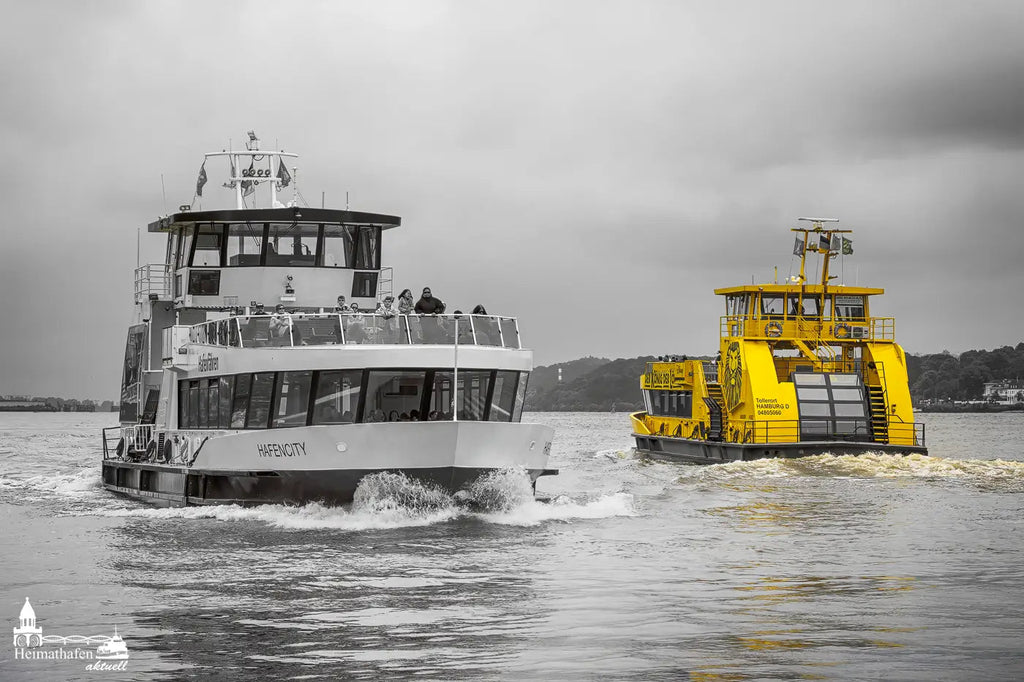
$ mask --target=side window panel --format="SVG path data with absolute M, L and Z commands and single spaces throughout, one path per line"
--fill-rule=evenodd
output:
M 279 380 L 275 402 L 276 407 L 273 422 L 273 428 L 293 426 L 301 426 L 306 424 L 312 375 L 312 371 L 282 372 Z
M 250 399 L 249 412 L 246 424 L 247 428 L 267 428 L 270 414 L 271 402 L 273 396 L 274 372 L 254 374 Z

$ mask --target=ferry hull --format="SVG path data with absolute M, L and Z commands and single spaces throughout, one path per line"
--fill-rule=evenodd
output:
M 358 484 L 367 475 L 382 472 L 398 472 L 450 492 L 461 490 L 486 473 L 506 469 L 523 469 L 535 484 L 538 477 L 556 472 L 545 468 L 553 434 L 552 428 L 537 425 L 478 422 L 430 422 L 422 423 L 357 424 L 240 432 L 209 436 L 190 467 L 106 459 L 103 465 L 103 484 L 108 490 L 162 506 L 225 504 L 305 503 L 315 501 L 333 505 L 351 502 Z
M 844 455 L 859 455 L 867 453 L 878 453 L 908 455 L 913 454 L 927 454 L 927 447 L 887 444 L 869 442 L 829 441 L 807 441 L 794 443 L 744 444 L 678 438 L 655 435 L 642 435 L 634 433 L 637 452 L 653 459 L 700 464 L 714 464 L 738 461 L 749 461 L 768 458 L 796 458 L 821 454 Z

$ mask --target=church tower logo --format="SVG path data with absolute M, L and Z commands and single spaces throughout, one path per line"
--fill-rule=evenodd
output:
M 19 626 L 13 629 L 13 643 L 15 647 L 37 647 L 42 646 L 43 642 L 42 635 L 42 629 L 36 625 L 36 614 L 27 596 L 19 616 Z

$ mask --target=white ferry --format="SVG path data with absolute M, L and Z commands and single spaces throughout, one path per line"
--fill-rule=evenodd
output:
M 167 234 L 165 262 L 138 267 L 135 282 L 136 324 L 129 327 L 124 362 L 119 426 L 103 429 L 103 485 L 110 490 L 160 505 L 349 502 L 361 478 L 376 472 L 399 472 L 453 492 L 464 488 L 486 472 L 521 468 L 532 480 L 558 471 L 546 468 L 554 431 L 546 426 L 520 423 L 533 352 L 522 347 L 517 321 L 511 317 L 487 315 L 414 315 L 380 309 L 378 302 L 392 293 L 392 269 L 381 266 L 383 232 L 399 227 L 402 219 L 392 215 L 299 206 L 293 153 L 263 150 L 251 132 L 245 150 L 206 153 L 195 193 L 201 198 L 209 163 L 227 166 L 227 187 L 234 196 L 234 209 L 206 210 L 187 205 L 149 225 L 147 231 Z M 290 185 L 292 197 L 285 205 L 279 193 Z M 341 295 L 358 310 L 337 307 Z
M 97 660 L 124 660 L 129 659 L 130 655 L 126 644 L 117 632 L 115 625 L 115 634 L 107 641 L 102 643 L 97 647 L 96 656 Z

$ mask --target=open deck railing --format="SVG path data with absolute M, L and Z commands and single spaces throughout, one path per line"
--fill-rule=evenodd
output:
M 895 339 L 894 318 L 875 317 L 856 319 L 828 319 L 763 315 L 759 316 L 741 315 L 733 315 L 720 317 L 720 336 L 724 338 L 741 336 L 751 338 L 780 339 L 778 338 L 823 339 L 840 341 L 859 340 L 871 341 L 884 340 L 891 340 Z
M 189 342 L 229 347 L 292 347 L 318 345 L 396 344 L 401 345 L 433 344 L 450 345 L 456 343 L 456 328 L 458 345 L 473 345 L 522 349 L 516 318 L 479 315 L 385 315 L 372 313 L 346 314 L 296 314 L 236 316 L 202 323 L 188 327 Z
M 874 442 L 869 419 L 836 418 L 817 420 L 749 420 L 730 423 L 743 433 L 742 442 L 751 444 L 792 443 L 817 441 Z M 889 422 L 886 442 L 925 447 L 925 424 L 921 423 Z
M 169 300 L 171 296 L 171 274 L 169 265 L 164 264 L 148 264 L 138 267 L 135 271 L 135 295 L 134 302 L 139 303 L 147 299 L 154 294 L 158 300 Z

